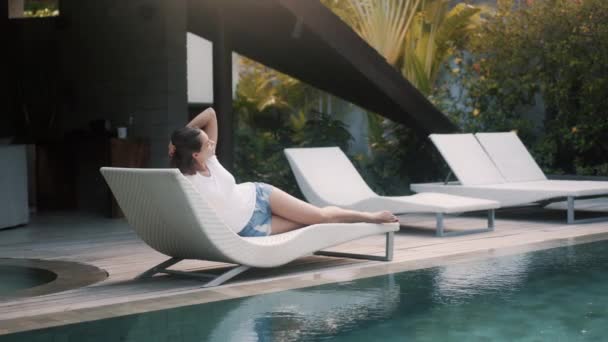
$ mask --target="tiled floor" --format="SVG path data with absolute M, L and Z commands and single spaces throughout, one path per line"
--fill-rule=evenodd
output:
M 107 271 L 110 275 L 106 280 L 86 287 L 42 296 L 0 301 L 0 334 L 53 326 L 134 313 L 258 294 L 403 271 L 478 258 L 522 252 L 608 238 L 608 222 L 574 225 L 565 225 L 565 212 L 529 208 L 498 211 L 495 232 L 444 238 L 434 237 L 434 217 L 430 215 L 412 215 L 403 218 L 401 231 L 395 235 L 394 261 L 378 262 L 322 257 L 306 257 L 282 267 L 266 270 L 250 270 L 225 286 L 209 289 L 201 289 L 201 283 L 195 280 L 163 276 L 148 280 L 132 280 L 136 275 L 167 258 L 145 245 L 130 229 L 124 220 L 111 219 L 76 213 L 62 213 L 39 215 L 28 226 L 0 231 L 0 258 L 33 258 L 87 263 Z M 358 253 L 383 254 L 384 238 L 379 235 L 338 246 L 334 250 Z M 446 218 L 446 228 L 454 230 L 485 226 L 485 215 L 450 217 Z M 228 266 L 222 264 L 199 261 L 185 261 L 175 266 L 176 269 L 191 271 Z

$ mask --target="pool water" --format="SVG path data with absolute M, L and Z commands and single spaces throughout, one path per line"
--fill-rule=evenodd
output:
M 0 297 L 5 296 L 13 295 L 19 291 L 48 283 L 56 279 L 57 275 L 51 271 L 35 268 L 18 266 L 0 265 Z
M 590 243 L 407 272 L 396 274 L 211 303 L 10 335 L 0 336 L 0 341 L 52 340 L 57 341 L 321 341 L 597 341 L 608 340 L 608 241 Z

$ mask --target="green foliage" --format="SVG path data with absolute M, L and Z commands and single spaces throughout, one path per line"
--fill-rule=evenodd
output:
M 250 127 L 239 122 L 238 128 L 236 134 L 236 146 L 235 150 L 236 156 L 234 173 L 237 180 L 241 182 L 250 181 L 263 182 L 271 184 L 288 192 L 295 195 L 300 194 L 288 164 L 282 152 L 283 148 L 292 144 L 289 140 L 290 131 L 284 127 L 279 131 L 271 132 L 262 128 Z
M 467 131 L 517 130 L 544 169 L 549 172 L 606 175 L 608 155 L 608 121 L 605 116 L 608 109 L 608 99 L 605 95 L 608 83 L 608 2 L 601 0 L 550 0 L 530 2 L 530 5 L 518 8 L 512 0 L 499 0 L 497 12 L 481 26 L 471 43 L 470 50 L 474 56 L 465 59 L 459 72 L 461 85 L 466 89 L 461 99 L 450 104 L 451 87 L 443 88 L 443 95 L 436 96 L 434 101 L 451 115 Z M 532 119 L 536 116 L 545 118 L 540 129 L 536 128 Z M 536 103 L 540 94 L 544 108 Z
M 249 181 L 266 182 L 296 196 L 302 197 L 283 152 L 283 148 L 294 147 L 340 146 L 346 152 L 352 137 L 342 122 L 334 119 L 330 115 L 313 110 L 318 103 L 320 92 L 307 85 L 287 76 L 248 60 L 244 60 L 241 70 L 241 80 L 238 86 L 234 107 L 237 118 L 235 176 L 240 182 Z
M 329 114 L 318 112 L 311 112 L 311 117 L 307 120 L 302 128 L 297 130 L 292 126 L 295 130 L 294 141 L 298 146 L 307 147 L 315 147 L 336 146 L 340 147 L 343 151 L 347 151 L 350 143 L 353 139 L 346 127 L 341 121 L 334 119 Z
M 420 136 L 413 130 L 373 113 L 368 113 L 368 120 L 370 128 L 369 133 L 369 140 L 372 153 L 371 157 L 359 156 L 354 158 L 357 168 L 373 190 L 382 195 L 396 196 L 410 193 L 409 185 L 413 182 L 435 181 L 447 175 L 447 170 L 441 158 L 426 136 Z M 444 165 L 444 167 L 438 167 L 438 165 Z
M 452 54 L 463 47 L 468 40 L 470 34 L 480 23 L 480 12 L 486 7 L 476 7 L 462 3 L 452 7 L 449 0 L 331 0 L 320 1 L 338 16 L 374 48 L 423 94 L 428 95 L 432 93 L 442 66 Z
M 243 66 L 234 106 L 237 117 L 235 176 L 239 181 L 259 181 L 272 184 L 294 195 L 302 197 L 283 152 L 286 147 L 305 147 L 338 146 L 347 153 L 352 137 L 345 124 L 326 113 L 317 111 L 321 97 L 326 96 L 304 84 L 263 66 L 246 60 Z M 409 184 L 411 180 L 421 181 L 434 180 L 445 175 L 445 169 L 438 169 L 436 165 L 443 164 L 426 137 L 416 136 L 411 129 L 394 123 L 375 114 L 368 113 L 370 147 L 373 152 L 371 156 L 359 155 L 349 157 L 373 190 L 381 194 L 390 195 L 403 195 L 409 193 Z
M 533 105 L 534 92 L 522 94 L 522 90 L 512 81 L 498 81 L 482 73 L 480 65 L 485 59 L 478 60 L 459 50 L 448 67 L 450 74 L 429 98 L 433 103 L 445 113 L 465 132 L 512 131 L 517 131 L 519 136 L 526 140 L 532 136 L 533 128 L 532 121 L 521 114 L 523 105 Z M 522 97 L 530 98 L 524 101 Z M 503 64 L 509 64 L 508 60 Z
M 321 2 L 337 15 L 373 47 L 411 83 L 424 94 L 429 96 L 434 93 L 438 77 L 449 58 L 463 47 L 480 22 L 480 14 L 483 8 L 470 6 L 462 3 L 451 8 L 449 0 L 388 0 L 384 1 L 350 0 L 322 0 Z M 426 136 L 420 136 L 412 129 L 383 118 L 370 112 L 368 118 L 371 156 L 358 156 L 354 158 L 359 169 L 366 180 L 375 191 L 382 194 L 393 195 L 405 194 L 409 192 L 409 183 L 435 180 L 445 175 L 446 169 L 436 167 L 444 164 Z
M 433 91 L 442 66 L 444 65 L 448 58 L 465 45 L 471 32 L 476 28 L 479 21 L 480 8 L 460 3 L 450 9 L 449 2 L 445 0 L 430 0 L 423 2 L 413 22 L 406 35 L 401 66 L 401 71 L 404 76 L 425 95 L 430 95 Z
M 58 0 L 24 0 L 24 16 L 34 18 L 57 16 L 59 15 Z
M 340 146 L 345 152 L 352 138 L 343 123 L 313 109 L 318 108 L 321 92 L 286 76 L 252 62 L 245 61 L 235 105 L 238 117 L 236 177 L 243 181 L 253 180 L 269 182 L 295 194 L 299 193 L 282 152 L 283 147 L 294 146 Z M 479 20 L 480 9 L 462 4 L 450 9 L 448 0 L 391 0 L 384 2 L 365 0 L 321 0 L 328 7 L 380 52 L 407 78 L 425 94 L 433 94 L 437 77 L 443 65 L 457 50 L 462 48 Z M 368 117 L 371 155 L 350 156 L 365 179 L 377 193 L 389 195 L 408 194 L 410 181 L 435 181 L 446 174 L 447 169 L 436 166 L 445 164 L 425 136 L 419 136 L 410 128 L 395 123 L 369 112 Z

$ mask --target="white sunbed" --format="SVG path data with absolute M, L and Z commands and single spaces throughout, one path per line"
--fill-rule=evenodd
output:
M 399 229 L 398 224 L 375 224 L 363 223 L 341 224 L 321 224 L 313 225 L 286 233 L 263 237 L 240 237 L 221 221 L 190 181 L 176 169 L 143 169 L 102 167 L 101 171 L 129 223 L 144 242 L 157 251 L 172 258 L 140 274 L 139 278 L 150 277 L 157 273 L 164 273 L 194 276 L 211 279 L 204 287 L 217 286 L 252 267 L 267 268 L 283 265 L 300 257 L 312 254 L 388 261 L 392 259 L 393 245 L 393 233 Z M 356 254 L 321 251 L 322 249 L 357 239 L 378 234 L 386 234 L 386 248 L 384 256 Z M 185 259 L 196 259 L 230 263 L 240 265 L 218 276 L 172 270 L 167 268 Z
M 302 193 L 311 204 L 321 207 L 328 206 L 335 206 L 364 211 L 372 211 L 387 210 L 396 215 L 402 215 L 414 213 L 435 213 L 437 219 L 436 232 L 437 236 L 450 236 L 490 231 L 494 229 L 494 210 L 500 206 L 496 201 L 434 193 L 429 193 L 406 196 L 381 196 L 372 191 L 346 156 L 338 147 L 322 147 L 320 148 L 289 148 L 284 151 Z M 445 214 L 477 211 L 488 210 L 488 227 L 480 229 L 472 229 L 464 231 L 445 232 L 443 222 Z
M 454 134 L 433 134 L 429 136 L 457 178 L 458 182 L 412 184 L 411 189 L 417 193 L 436 192 L 489 199 L 499 201 L 502 207 L 519 206 L 567 199 L 567 222 L 571 224 L 597 221 L 605 218 L 597 218 L 585 220 L 575 220 L 574 199 L 608 195 L 608 182 L 561 180 L 549 180 L 544 174 L 515 133 L 502 133 Z

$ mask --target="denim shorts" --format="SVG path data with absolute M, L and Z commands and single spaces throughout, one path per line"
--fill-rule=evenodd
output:
M 254 211 L 250 220 L 238 234 L 239 235 L 245 237 L 269 236 L 271 233 L 271 224 L 272 214 L 269 201 L 269 197 L 273 187 L 264 183 L 255 183 L 256 198 Z

